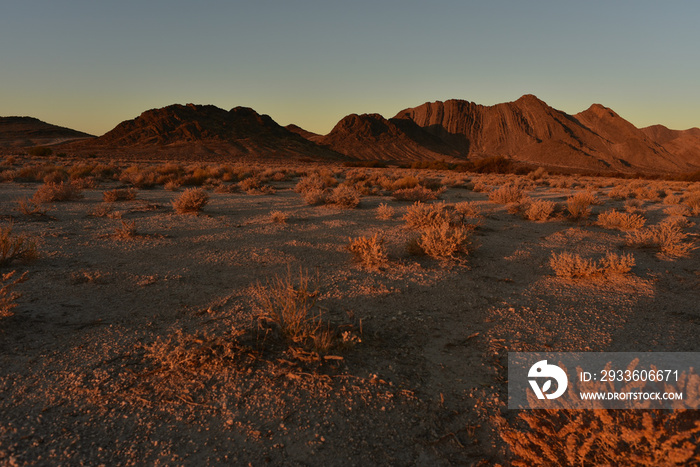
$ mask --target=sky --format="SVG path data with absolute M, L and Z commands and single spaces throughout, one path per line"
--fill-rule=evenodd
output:
M 573 114 L 600 102 L 639 127 L 660 123 L 674 130 L 700 126 L 700 1 L 615 0 L 575 2 L 568 0 L 401 1 L 267 0 L 246 1 L 118 0 L 0 0 L 0 116 L 33 116 L 47 122 L 99 135 L 146 110 L 178 103 L 212 104 L 225 109 L 246 105 L 284 125 L 294 123 L 310 131 L 325 134 L 346 114 L 379 113 L 387 118 L 428 101 L 462 99 L 486 105 L 516 100 L 524 94 L 534 94 L 554 108 Z

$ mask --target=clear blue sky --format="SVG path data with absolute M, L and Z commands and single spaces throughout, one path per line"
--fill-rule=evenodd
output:
M 297 1 L 65 0 L 0 0 L 0 116 L 25 115 L 99 135 L 148 109 L 176 103 L 212 104 L 227 109 L 241 105 L 266 113 L 282 125 L 294 123 L 314 132 L 327 133 L 339 119 L 350 113 L 379 113 L 389 118 L 402 109 L 434 100 L 463 99 L 486 105 L 514 100 L 526 93 L 534 94 L 556 108 L 574 114 L 597 102 L 606 105 L 639 127 L 659 123 L 678 130 L 700 125 L 700 1 L 646 1 L 493 0 L 475 1 Z

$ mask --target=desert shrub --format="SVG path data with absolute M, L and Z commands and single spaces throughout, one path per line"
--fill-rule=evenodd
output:
M 392 195 L 395 200 L 400 201 L 420 201 L 424 202 L 429 200 L 433 200 L 437 199 L 439 193 L 419 185 L 414 187 L 401 189 L 394 191 Z
M 584 278 L 594 276 L 601 273 L 601 269 L 593 260 L 581 258 L 579 254 L 572 254 L 567 252 L 563 252 L 559 254 L 553 253 L 550 259 L 550 265 L 557 276 L 567 278 Z
M 690 227 L 695 224 L 691 222 L 686 217 L 690 215 L 690 210 L 687 206 L 678 204 L 676 205 L 672 205 L 665 209 L 664 208 L 664 213 L 668 216 L 662 220 L 661 223 L 668 224 L 682 228 Z
M 437 192 L 443 192 L 445 189 L 441 180 L 437 178 L 422 178 L 420 181 L 420 185 L 432 191 Z
M 153 167 L 143 167 L 136 165 L 132 165 L 121 172 L 119 179 L 122 183 L 129 183 L 135 187 L 144 189 L 151 188 L 156 185 L 160 176 Z
M 11 272 L 0 275 L 0 319 L 9 317 L 13 315 L 13 310 L 16 306 L 15 302 L 20 296 L 20 294 L 14 291 L 16 285 L 27 280 L 27 271 L 19 277 L 12 279 L 15 277 L 16 271 Z
M 506 211 L 510 214 L 514 214 L 514 215 L 522 213 L 524 206 L 521 202 L 513 202 L 515 203 L 510 203 L 506 204 Z
M 87 178 L 91 176 L 93 172 L 94 165 L 84 164 L 78 164 L 71 166 L 68 170 L 71 180 L 75 180 Z
M 416 202 L 408 207 L 406 213 L 403 218 L 406 223 L 406 227 L 410 229 L 420 229 L 426 227 L 439 225 L 444 222 L 451 223 L 452 217 L 447 206 L 444 202 L 432 204 L 425 204 L 420 202 Z
M 626 211 L 630 213 L 635 213 L 642 212 L 643 201 L 636 199 L 629 199 L 624 202 L 625 209 Z
M 395 210 L 394 209 L 394 208 L 384 203 L 382 203 L 378 206 L 377 211 L 377 217 L 378 219 L 387 220 L 391 219 L 394 215 Z
M 632 192 L 628 186 L 624 185 L 619 185 L 614 187 L 608 192 L 608 196 L 613 199 L 620 200 L 626 199 L 632 197 Z
M 477 203 L 472 201 L 462 201 L 464 202 L 459 202 L 454 205 L 454 209 L 463 217 L 469 219 L 476 219 L 482 217 L 481 209 Z
M 689 234 L 683 232 L 680 227 L 667 223 L 661 223 L 654 226 L 627 233 L 627 241 L 628 245 L 641 248 L 651 248 L 656 249 L 668 257 L 674 258 L 687 257 L 695 248 L 693 243 L 684 241 Z
M 663 196 L 665 196 L 665 192 L 659 188 L 655 186 L 643 186 L 635 189 L 634 194 L 636 198 L 651 201 L 656 202 L 660 201 Z
M 204 189 L 198 188 L 188 188 L 178 197 L 171 202 L 176 212 L 181 214 L 188 213 L 196 213 L 202 210 L 209 200 L 209 195 Z
M 587 278 L 602 275 L 620 275 L 628 273 L 635 264 L 635 258 L 630 254 L 625 254 L 619 255 L 615 253 L 609 252 L 597 261 L 566 252 L 563 252 L 559 254 L 553 253 L 550 259 L 550 265 L 557 276 L 565 278 Z
M 556 203 L 551 201 L 543 200 L 536 200 L 530 202 L 525 205 L 524 216 L 529 220 L 540 222 L 545 221 L 550 218 L 556 207 Z
M 109 203 L 113 202 L 131 200 L 135 199 L 136 195 L 136 191 L 133 189 L 114 189 L 103 192 L 103 200 Z
M 313 206 L 325 204 L 327 200 L 328 196 L 328 191 L 324 189 L 314 188 L 310 188 L 302 193 L 304 199 L 307 204 Z
M 63 169 L 56 169 L 48 172 L 43 178 L 43 182 L 49 184 L 55 184 L 63 182 L 67 180 L 68 176 L 67 172 Z
M 660 223 L 667 224 L 673 227 L 676 227 L 682 229 L 690 227 L 694 227 L 695 223 L 689 221 L 685 216 L 681 216 L 671 215 L 663 219 Z
M 76 200 L 82 198 L 81 190 L 71 183 L 64 183 L 63 182 L 56 184 L 52 183 L 48 183 L 40 186 L 35 193 L 32 199 L 33 202 L 38 203 L 58 202 Z
M 336 187 L 338 184 L 337 180 L 328 174 L 323 175 L 315 173 L 304 177 L 299 180 L 295 187 L 295 192 L 303 194 L 309 191 L 319 190 L 323 191 L 327 188 Z
M 119 239 L 125 240 L 127 239 L 131 239 L 137 236 L 137 230 L 135 225 L 135 221 L 129 222 L 121 219 L 121 225 L 116 228 L 114 236 Z
M 476 181 L 473 186 L 472 191 L 477 192 L 488 192 L 490 188 L 487 184 L 482 181 Z
M 425 254 L 434 258 L 443 259 L 454 258 L 458 253 L 462 252 L 466 253 L 467 229 L 461 226 L 452 227 L 449 222 L 445 221 L 435 225 L 429 225 L 422 228 L 420 237 L 417 241 L 417 244 Z
M 549 175 L 547 171 L 542 167 L 538 167 L 536 170 L 529 172 L 527 176 L 532 180 L 538 180 L 544 178 L 545 178 Z
M 681 201 L 681 197 L 671 193 L 672 194 L 668 194 L 663 200 L 664 205 L 665 204 L 672 205 L 676 205 L 680 203 Z
M 258 284 L 255 291 L 255 298 L 261 311 L 261 318 L 274 324 L 285 338 L 293 343 L 302 344 L 312 342 L 322 328 L 321 314 L 315 308 L 316 299 L 319 291 L 312 290 L 308 276 L 300 271 L 299 278 L 295 280 L 289 270 L 285 277 L 277 277 L 264 287 Z
M 102 203 L 92 208 L 88 211 L 87 215 L 91 217 L 108 217 L 113 211 L 113 206 L 108 203 Z
M 178 181 L 170 180 L 172 181 L 167 181 L 163 186 L 165 190 L 172 191 L 179 191 L 181 185 Z
M 239 182 L 238 186 L 242 191 L 247 192 L 252 192 L 258 190 L 262 188 L 262 183 L 260 178 L 255 177 L 251 177 L 246 179 Z
M 597 224 L 602 227 L 607 229 L 626 230 L 636 230 L 642 228 L 645 223 L 645 218 L 637 214 L 619 212 L 614 209 L 599 214 Z
M 634 267 L 636 263 L 634 258 L 630 253 L 620 255 L 608 252 L 604 257 L 599 260 L 600 268 L 605 275 L 613 275 L 617 274 L 621 275 L 630 272 L 632 267 Z
M 18 207 L 18 211 L 22 214 L 26 216 L 33 217 L 43 217 L 47 215 L 48 209 L 43 207 L 39 204 L 29 199 L 21 199 L 17 201 Z
M 692 191 L 685 194 L 683 198 L 683 202 L 689 207 L 693 216 L 700 216 L 700 191 Z
M 513 457 L 510 464 L 517 467 L 566 465 L 573 466 L 604 465 L 637 466 L 679 466 L 694 465 L 700 455 L 698 436 L 700 432 L 700 422 L 693 419 L 692 410 L 607 410 L 603 409 L 587 410 L 561 410 L 521 410 L 516 421 L 509 423 L 502 417 L 495 417 L 497 428 L 501 437 L 507 444 Z
M 334 188 L 326 200 L 327 204 L 343 209 L 352 209 L 357 207 L 360 203 L 360 196 L 358 192 L 351 187 L 345 185 L 341 185 Z
M 489 193 L 489 200 L 496 203 L 500 204 L 519 203 L 524 195 L 523 191 L 519 188 L 515 186 L 501 186 L 501 187 Z
M 664 213 L 669 216 L 689 216 L 691 213 L 690 208 L 684 205 L 678 204 L 674 204 L 664 209 Z
M 370 238 L 362 236 L 349 240 L 348 250 L 353 253 L 357 262 L 366 269 L 377 271 L 385 267 L 388 262 L 388 258 L 384 246 L 384 240 L 376 234 Z
M 283 224 L 287 224 L 286 223 L 289 218 L 289 215 L 281 211 L 277 210 L 270 212 L 270 217 L 273 223 Z
M 29 260 L 37 258 L 38 254 L 37 249 L 36 242 L 23 235 L 14 235 L 12 232 L 12 225 L 5 227 L 0 227 L 0 266 L 4 266 L 16 260 Z
M 392 183 L 390 188 L 392 191 L 403 190 L 407 189 L 414 188 L 419 185 L 419 179 L 413 176 L 406 176 L 396 180 Z
M 567 210 L 572 219 L 580 219 L 587 218 L 591 212 L 590 205 L 598 203 L 595 195 L 590 192 L 579 192 L 567 198 Z

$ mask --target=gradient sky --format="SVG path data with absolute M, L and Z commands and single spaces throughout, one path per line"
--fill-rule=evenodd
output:
M 640 127 L 658 123 L 680 130 L 700 125 L 700 1 L 646 1 L 487 0 L 481 1 L 297 1 L 65 0 L 0 0 L 0 116 L 27 115 L 52 123 L 99 135 L 148 109 L 179 103 L 211 104 L 227 109 L 241 105 L 269 115 L 282 125 L 293 123 L 325 135 L 341 117 L 351 113 L 378 113 L 390 118 L 402 109 L 434 100 L 463 99 L 486 105 L 511 101 L 528 92 L 567 113 L 577 113 L 598 102 Z

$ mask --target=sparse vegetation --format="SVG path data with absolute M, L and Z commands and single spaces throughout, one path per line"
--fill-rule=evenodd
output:
M 645 219 L 640 215 L 636 214 L 619 212 L 614 209 L 600 213 L 598 217 L 597 224 L 604 228 L 609 229 L 623 230 L 623 231 L 640 229 L 645 225 Z
M 447 206 L 444 202 L 432 204 L 425 204 L 421 202 L 416 202 L 408 207 L 406 213 L 403 218 L 406 223 L 406 227 L 410 229 L 419 229 L 431 226 L 439 225 L 445 222 L 450 223 L 452 218 Z
M 48 208 L 44 208 L 39 204 L 29 199 L 21 199 L 17 201 L 18 211 L 22 214 L 29 217 L 45 217 L 48 212 Z
M 13 309 L 17 306 L 16 301 L 20 296 L 20 294 L 14 291 L 15 286 L 27 280 L 27 272 L 23 273 L 20 277 L 15 277 L 16 271 L 11 272 L 0 275 L 0 319 L 9 317 L 13 315 Z
M 317 337 L 325 331 L 321 313 L 316 306 L 318 291 L 313 290 L 308 276 L 301 270 L 296 280 L 289 269 L 286 276 L 276 278 L 270 282 L 266 286 L 258 285 L 255 292 L 255 298 L 261 311 L 260 317 L 263 321 L 273 324 L 281 334 L 290 344 L 301 345 L 308 348 L 315 348 Z
M 332 191 L 326 199 L 326 203 L 335 207 L 343 209 L 353 209 L 358 207 L 360 203 L 360 194 L 354 189 L 346 185 L 340 185 L 335 188 Z
M 39 163 L 21 154 L 0 169 L 4 184 L 5 219 L 15 219 L 15 230 L 27 234 L 17 248 L 6 241 L 5 274 L 0 274 L 0 318 L 10 316 L 17 302 L 16 317 L 1 321 L 12 352 L 3 356 L 5 385 L 0 408 L 15 425 L 0 429 L 0 460 L 43 438 L 37 449 L 46 463 L 134 463 L 109 451 L 83 456 L 93 439 L 64 453 L 54 434 L 98 420 L 94 407 L 104 408 L 108 425 L 151 435 L 142 462 L 188 463 L 168 433 L 152 432 L 152 414 L 164 414 L 179 434 L 184 424 L 196 443 L 216 434 L 231 450 L 214 454 L 204 448 L 201 459 L 214 463 L 307 463 L 332 461 L 338 441 L 359 428 L 358 438 L 379 443 L 355 462 L 416 463 L 450 464 L 467 458 L 508 465 L 624 465 L 630 458 L 639 465 L 691 464 L 698 455 L 697 417 L 642 411 L 596 411 L 524 412 L 524 418 L 502 406 L 504 350 L 534 349 L 599 351 L 637 335 L 645 338 L 671 330 L 675 339 L 654 344 L 668 352 L 694 338 L 686 313 L 663 313 L 698 282 L 693 258 L 670 265 L 651 257 L 658 252 L 669 257 L 690 256 L 697 240 L 697 219 L 692 217 L 693 198 L 700 191 L 690 182 L 658 183 L 648 191 L 640 181 L 553 174 L 528 166 L 511 175 L 460 173 L 453 162 L 415 163 L 416 170 L 396 167 L 346 169 L 308 161 L 288 170 L 251 164 L 104 162 L 69 157 Z M 50 205 L 16 197 L 31 195 L 41 184 L 75 187 L 99 183 L 100 191 L 86 192 L 86 202 L 51 207 L 53 215 L 39 219 Z M 592 219 L 574 225 L 563 223 L 568 194 L 611 190 L 629 194 L 596 210 L 589 196 L 582 211 Z M 494 371 L 473 375 L 480 386 L 467 396 L 462 380 L 470 370 L 459 363 L 478 355 Z M 30 267 L 31 281 L 19 287 L 19 261 L 36 256 L 33 238 L 39 238 L 43 261 Z M 401 189 L 446 200 L 397 204 L 391 197 Z M 342 323 L 346 316 L 365 328 L 367 339 L 354 356 L 343 353 L 346 344 L 360 342 L 354 327 Z M 350 413 L 363 424 L 326 430 L 322 417 L 341 418 Z M 184 193 L 139 190 L 136 202 L 119 204 L 140 184 L 183 189 Z M 178 212 L 206 211 L 213 190 L 216 215 L 198 218 L 174 215 L 168 203 Z M 319 275 L 316 286 L 305 272 L 283 274 L 286 264 L 303 264 Z M 46 346 L 23 345 L 29 324 L 40 339 L 52 332 Z M 304 200 L 316 205 L 356 207 L 360 201 L 368 208 L 343 211 L 305 206 Z M 437 421 L 415 431 L 414 417 L 429 417 L 440 411 Z M 277 195 L 257 199 L 239 192 L 260 193 L 273 183 Z M 108 303 L 126 289 L 131 296 L 108 307 L 95 307 L 94 303 Z M 439 385 L 439 391 L 426 393 L 418 379 Z M 95 446 L 112 446 L 113 438 L 103 432 Z M 147 252 L 152 259 L 147 268 L 132 268 Z M 185 195 L 192 209 L 180 211 L 175 204 Z M 132 442 L 126 437 L 115 449 L 129 453 Z M 588 335 L 600 336 L 599 345 L 586 349 Z M 507 203 L 507 194 L 485 194 L 494 187 L 514 194 Z M 42 407 L 65 417 L 40 417 Z M 15 460 L 31 464 L 38 455 L 28 454 Z M 628 319 L 637 315 L 646 318 L 641 328 Z M 509 419 L 501 423 L 488 418 L 497 412 Z M 480 243 L 473 265 L 466 261 Z M 23 291 L 29 299 L 25 304 L 14 290 Z M 144 444 L 137 444 L 134 456 L 141 456 Z M 599 227 L 630 231 L 627 235 Z M 649 253 L 629 246 L 653 248 Z
M 207 204 L 209 200 L 209 195 L 204 189 L 198 188 L 188 188 L 181 195 L 174 200 L 172 202 L 173 207 L 177 213 L 181 214 L 192 213 L 197 213 L 203 209 Z
M 129 222 L 121 219 L 121 225 L 116 228 L 115 233 L 115 237 L 123 240 L 128 239 L 132 239 L 137 236 L 137 230 L 135 225 L 135 221 Z
M 114 190 L 105 191 L 103 194 L 103 200 L 108 203 L 111 203 L 121 201 L 126 201 L 135 199 L 136 195 L 136 191 L 133 189 L 112 189 Z
M 489 198 L 492 202 L 500 204 L 519 203 L 524 196 L 523 191 L 519 188 L 515 186 L 503 186 L 499 188 L 490 192 L 489 194 Z
M 438 192 L 431 190 L 420 185 L 418 185 L 411 188 L 405 188 L 397 190 L 393 192 L 393 198 L 398 201 L 418 201 L 422 202 L 438 199 Z
M 627 243 L 631 246 L 642 248 L 651 248 L 656 249 L 665 255 L 671 258 L 680 258 L 689 256 L 692 251 L 697 247 L 691 242 L 684 241 L 688 235 L 682 231 L 681 227 L 667 223 L 660 223 L 660 224 L 636 231 L 627 232 Z
M 464 201 L 455 204 L 454 207 L 456 211 L 466 219 L 477 219 L 482 217 L 482 210 L 476 202 L 468 201 Z
M 418 245 L 425 254 L 434 258 L 443 259 L 455 258 L 458 253 L 468 253 L 466 246 L 468 238 L 467 229 L 461 226 L 451 226 L 449 222 L 444 221 L 436 225 L 430 225 L 424 226 L 421 230 L 421 235 L 417 242 Z
M 62 183 L 47 183 L 39 187 L 31 200 L 35 203 L 43 203 L 69 201 L 76 200 L 82 198 L 81 190 L 74 184 L 61 182 Z
M 700 432 L 700 423 L 689 416 L 692 411 L 636 410 L 561 410 L 535 410 L 518 412 L 518 421 L 510 424 L 502 417 L 495 417 L 500 436 L 507 444 L 514 458 L 510 464 L 514 466 L 577 465 L 678 466 L 690 465 L 698 459 L 697 437 Z
M 604 257 L 600 259 L 600 269 L 607 275 L 620 275 L 625 274 L 631 271 L 632 267 L 636 265 L 634 257 L 630 254 L 624 254 L 620 255 L 608 252 Z
M 384 203 L 382 203 L 378 206 L 377 211 L 377 218 L 383 220 L 387 220 L 391 219 L 394 215 L 395 211 L 394 208 Z
M 528 202 L 525 206 L 524 215 L 529 220 L 540 222 L 544 222 L 550 218 L 556 207 L 556 203 L 548 200 L 537 200 Z
M 630 254 L 618 255 L 614 253 L 608 253 L 598 261 L 586 258 L 582 258 L 581 255 L 563 252 L 558 254 L 553 253 L 550 259 L 550 265 L 557 276 L 565 278 L 587 278 L 602 275 L 609 275 L 624 274 L 628 273 L 635 264 L 634 257 Z
M 567 209 L 572 220 L 586 219 L 590 215 L 591 211 L 590 206 L 593 204 L 597 204 L 597 199 L 593 193 L 589 192 L 578 192 L 567 199 Z
M 270 212 L 270 217 L 273 223 L 282 224 L 286 224 L 288 219 L 289 219 L 289 215 L 281 211 L 277 210 Z
M 6 227 L 0 227 L 0 266 L 5 266 L 16 260 L 32 260 L 38 257 L 36 242 L 23 235 L 13 235 L 11 225 Z
M 689 207 L 693 216 L 700 216 L 700 191 L 692 191 L 685 194 L 683 198 L 683 202 Z
M 358 263 L 369 270 L 379 271 L 388 264 L 388 258 L 384 246 L 384 240 L 376 234 L 369 238 L 363 236 L 349 240 L 348 250 L 353 253 Z

